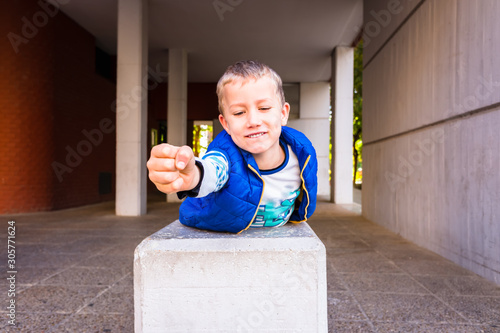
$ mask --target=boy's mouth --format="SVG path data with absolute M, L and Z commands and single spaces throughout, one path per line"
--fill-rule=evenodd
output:
M 265 132 L 261 132 L 257 133 L 254 133 L 246 136 L 246 137 L 251 138 L 256 138 L 261 136 L 267 133 Z

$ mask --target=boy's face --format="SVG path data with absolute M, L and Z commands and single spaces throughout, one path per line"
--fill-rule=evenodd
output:
M 286 125 L 289 113 L 289 104 L 286 103 L 282 106 L 276 93 L 276 86 L 269 77 L 265 76 L 259 79 L 236 80 L 224 85 L 222 102 L 223 108 L 223 115 L 219 115 L 219 119 L 222 125 L 237 146 L 253 154 L 256 159 L 262 159 L 280 156 L 279 138 L 281 133 L 281 126 Z

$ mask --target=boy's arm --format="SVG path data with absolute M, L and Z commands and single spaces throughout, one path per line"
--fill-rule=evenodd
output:
M 229 164 L 227 159 L 225 155 L 219 151 L 213 150 L 205 154 L 202 159 L 197 160 L 203 165 L 204 172 L 197 197 L 203 197 L 211 193 L 219 191 L 226 183 L 229 177 Z
M 168 194 L 183 191 L 188 191 L 196 187 L 200 179 L 200 171 L 196 165 L 193 152 L 191 148 L 187 146 L 179 147 L 166 144 L 162 144 L 154 147 L 151 151 L 151 156 L 147 163 L 149 171 L 149 177 L 159 190 Z

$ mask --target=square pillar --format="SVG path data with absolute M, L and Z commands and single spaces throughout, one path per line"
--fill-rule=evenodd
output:
M 350 47 L 339 47 L 335 48 L 332 58 L 332 79 L 331 83 L 332 105 L 332 116 L 331 129 L 332 147 L 331 176 L 331 201 L 338 204 L 348 204 L 353 202 L 353 184 L 352 179 L 353 163 L 352 159 L 353 155 L 352 147 L 353 133 L 353 82 L 354 48 Z
M 147 0 L 118 0 L 118 36 L 117 59 L 117 88 L 116 111 L 116 138 L 117 142 L 116 159 L 116 214 L 122 216 L 138 216 L 146 214 L 146 182 L 147 178 L 146 169 L 147 144 L 146 140 L 147 122 L 147 85 L 147 58 Z
M 182 146 L 187 144 L 186 140 L 187 136 L 187 83 L 188 79 L 187 52 L 183 49 L 169 49 L 169 65 L 168 88 L 168 99 L 167 104 L 168 108 L 167 123 L 167 143 L 176 146 Z M 176 193 L 167 195 L 167 202 L 179 202 Z

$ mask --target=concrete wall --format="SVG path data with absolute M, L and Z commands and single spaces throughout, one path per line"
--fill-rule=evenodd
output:
M 330 104 L 330 86 L 328 82 L 318 82 L 314 83 L 300 83 L 300 114 L 299 119 L 289 119 L 288 126 L 297 129 L 306 135 L 312 143 L 315 148 L 318 160 L 318 191 L 317 195 L 323 199 L 330 199 L 329 167 L 329 148 L 330 126 L 329 118 Z
M 450 0 L 393 1 L 365 1 L 365 29 L 370 21 L 379 23 L 380 31 L 373 30 L 365 50 L 363 130 L 364 141 L 363 158 L 363 216 L 392 230 L 420 245 L 430 249 L 491 280 L 500 283 L 500 168 L 500 66 L 497 60 L 500 49 L 500 21 L 496 20 L 500 12 L 500 3 L 494 0 L 484 1 Z M 380 23 L 391 21 L 384 26 Z

